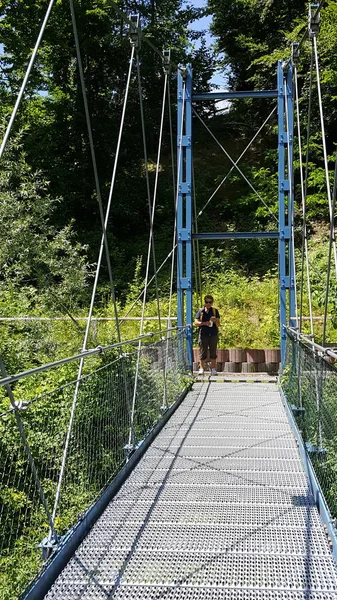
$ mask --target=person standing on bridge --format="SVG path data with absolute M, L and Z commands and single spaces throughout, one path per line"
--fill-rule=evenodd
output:
M 220 316 L 218 310 L 213 307 L 213 297 L 207 294 L 204 298 L 205 306 L 198 311 L 195 318 L 195 324 L 199 329 L 199 337 L 198 339 L 200 351 L 200 366 L 198 374 L 203 376 L 204 372 L 205 362 L 207 358 L 208 347 L 210 351 L 211 369 L 211 375 L 217 375 L 216 366 L 218 335 L 218 331 L 220 323 Z

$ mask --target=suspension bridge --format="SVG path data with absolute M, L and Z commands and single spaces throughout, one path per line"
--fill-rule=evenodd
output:
M 2 599 L 56 599 L 209 598 L 215 600 L 306 600 L 337 599 L 337 477 L 337 373 L 333 364 L 337 355 L 326 343 L 327 305 L 332 257 L 337 271 L 334 220 L 337 176 L 331 190 L 325 138 L 317 46 L 321 3 L 310 6 L 308 30 L 299 43 L 293 44 L 292 59 L 278 62 L 276 89 L 202 94 L 194 90 L 192 66 L 173 65 L 168 50 L 161 54 L 148 38 L 142 38 L 138 14 L 128 17 L 115 8 L 130 25 L 131 56 L 107 209 L 103 209 L 73 1 L 69 0 L 102 229 L 102 236 L 90 308 L 81 353 L 14 375 L 8 374 L 1 358 L 1 383 L 8 395 L 8 409 L 0 415 L 0 513 L 1 531 Z M 256 383 L 230 381 L 227 376 L 193 379 L 192 367 L 193 281 L 198 282 L 198 244 L 205 239 L 222 240 L 241 238 L 272 238 L 278 244 L 279 276 L 281 371 L 279 384 L 262 376 Z M 275 104 L 267 120 L 278 111 L 278 215 L 272 214 L 276 229 L 264 232 L 199 232 L 193 213 L 193 117 L 199 119 L 255 194 L 265 202 L 238 164 L 244 153 L 235 162 L 194 107 L 198 101 L 235 98 L 266 98 Z M 118 316 L 107 232 L 132 71 L 138 81 L 145 164 L 147 155 L 139 54 L 142 40 L 163 56 L 164 87 L 161 126 L 154 191 L 152 197 L 146 172 L 150 223 L 149 243 L 144 289 L 137 300 L 143 301 L 139 337 L 123 340 Z M 314 320 L 310 298 L 310 275 L 305 212 L 308 148 L 305 166 L 302 159 L 297 68 L 299 53 L 308 37 L 311 49 L 311 80 L 316 72 L 330 221 L 329 260 L 322 345 L 314 342 Z M 153 231 L 166 97 L 171 121 L 169 82 L 172 66 L 177 67 L 178 138 L 174 201 L 176 210 L 172 250 L 166 260 L 172 259 L 169 314 L 163 329 L 158 300 L 158 332 L 144 333 L 147 290 L 161 268 L 156 265 Z M 104 252 L 107 260 L 118 342 L 110 345 L 87 348 L 98 279 Z M 303 212 L 303 229 L 301 291 L 297 293 L 294 250 L 294 142 L 296 123 Z M 51 0 L 0 150 L 2 158 L 53 5 Z M 304 277 L 307 277 L 311 335 L 302 334 Z M 171 314 L 174 271 L 177 279 L 178 315 Z M 48 375 L 54 369 L 60 373 L 60 386 L 49 390 Z M 27 380 L 39 394 L 25 396 Z M 149 278 L 151 258 L 155 275 Z

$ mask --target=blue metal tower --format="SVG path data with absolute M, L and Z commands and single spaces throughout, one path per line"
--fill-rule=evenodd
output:
M 177 273 L 178 311 L 178 325 L 193 324 L 193 314 L 192 239 L 207 240 L 266 238 L 278 239 L 279 247 L 278 255 L 279 269 L 279 312 L 281 355 L 282 363 L 284 362 L 286 338 L 284 326 L 290 323 L 295 326 L 296 306 L 293 243 L 294 192 L 293 175 L 293 75 L 292 64 L 279 61 L 277 68 L 277 89 L 271 90 L 228 92 L 192 93 L 192 71 L 191 64 L 178 69 L 178 150 L 177 154 L 178 172 L 177 237 L 178 250 Z M 192 101 L 199 101 L 235 98 L 277 98 L 278 118 L 278 227 L 276 231 L 192 233 L 192 202 L 193 186 L 192 175 L 193 147 Z M 192 327 L 188 333 L 189 356 L 192 365 Z

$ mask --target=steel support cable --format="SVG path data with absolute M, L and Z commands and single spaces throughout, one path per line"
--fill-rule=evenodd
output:
M 302 208 L 302 245 L 301 268 L 300 306 L 299 331 L 302 332 L 303 308 L 304 276 L 304 260 L 306 265 L 306 270 L 308 297 L 309 309 L 310 327 L 311 335 L 314 336 L 314 330 L 312 304 L 310 274 L 309 266 L 308 245 L 306 219 L 306 196 L 303 172 L 302 145 L 301 136 L 298 85 L 297 67 L 295 64 L 294 67 L 295 97 L 296 106 L 297 128 L 299 153 L 300 173 Z M 311 92 L 312 94 L 311 77 L 310 84 L 309 108 L 311 112 Z M 308 114 L 309 138 L 310 136 L 310 114 Z M 307 151 L 309 147 L 309 140 L 307 140 Z M 313 63 L 313 55 L 312 57 L 312 65 Z
M 331 190 L 330 184 L 328 162 L 326 145 L 325 130 L 322 99 L 321 90 L 320 77 L 318 57 L 317 42 L 316 36 L 313 37 L 313 42 L 315 57 L 317 84 L 318 95 L 321 126 L 322 139 L 324 159 L 326 181 L 327 191 L 329 206 L 329 211 L 330 221 L 333 225 L 331 227 L 333 238 L 332 243 L 335 267 L 335 275 L 337 280 L 337 255 L 335 235 L 334 224 L 334 214 L 332 209 Z
M 150 255 L 152 251 L 152 254 L 154 271 L 157 306 L 159 329 L 161 331 L 160 306 L 158 289 L 156 260 L 154 236 L 154 221 L 156 202 L 155 196 L 151 204 L 151 196 L 149 176 L 148 165 L 148 159 L 146 139 L 145 121 L 142 95 L 142 91 L 140 65 L 139 54 L 137 50 L 136 59 L 136 64 L 138 81 L 138 85 L 140 108 L 141 122 L 145 168 L 146 182 L 150 224 L 149 245 Z M 148 263 L 146 269 L 145 286 L 143 306 L 146 299 L 149 271 L 149 263 L 150 257 L 148 254 Z M 145 313 L 145 306 L 144 308 L 144 315 Z
M 334 233 L 334 223 L 332 220 L 330 223 L 329 247 L 328 260 L 327 277 L 324 310 L 323 333 L 322 342 L 323 347 L 326 342 L 327 315 L 328 309 L 329 290 L 330 286 L 331 263 L 332 245 Z M 336 156 L 335 162 L 334 181 L 332 201 L 332 210 L 334 215 L 335 210 L 336 200 L 337 176 L 337 153 Z
M 173 141 L 173 126 L 171 104 L 170 83 L 168 80 L 168 114 L 169 120 L 170 142 L 171 153 L 172 175 L 173 200 L 174 212 L 173 242 L 171 253 L 170 289 L 169 298 L 169 305 L 168 318 L 171 318 L 172 305 L 173 285 L 173 280 L 175 260 L 175 252 L 177 248 L 176 235 L 176 231 L 177 199 L 177 195 L 178 183 L 175 168 L 175 153 L 174 151 L 175 145 Z M 183 105 L 184 107 L 185 90 L 185 86 L 184 84 L 183 95 Z M 181 154 L 182 144 L 182 131 L 181 134 L 180 152 Z
M 161 331 L 158 289 L 156 274 L 156 269 L 153 232 L 156 203 L 156 197 L 155 195 L 151 206 L 150 191 L 148 169 L 148 164 L 145 129 L 145 123 L 142 98 L 141 78 L 139 61 L 139 57 L 137 52 L 137 67 L 138 83 L 141 117 L 143 140 L 146 175 L 150 218 L 150 227 L 145 278 L 140 327 L 140 336 L 142 336 L 144 324 L 145 309 L 147 296 L 148 283 L 151 252 L 152 252 L 154 263 L 156 287 L 160 331 Z M 138 347 L 136 368 L 135 375 L 130 420 L 129 436 L 127 449 L 130 453 L 134 446 L 134 420 L 140 364 L 142 341 L 143 340 L 139 339 Z M 163 123 L 163 113 L 162 111 L 161 126 Z M 157 164 L 160 159 L 159 153 Z M 162 136 L 160 133 L 160 140 L 162 140 Z M 165 101 L 165 94 L 163 102 Z M 166 380 L 164 384 L 166 387 Z
M 141 291 L 133 302 L 131 306 L 128 310 L 123 317 L 121 317 L 119 321 L 120 325 L 125 321 L 136 305 L 139 300 L 143 297 L 144 291 L 144 286 Z M 158 274 L 172 255 L 176 247 L 176 245 L 168 254 L 164 260 L 161 264 L 157 269 L 156 274 Z M 148 288 L 155 278 L 155 275 L 154 274 L 148 282 Z
M 173 202 L 175 219 L 174 217 L 173 236 L 173 246 L 170 254 L 172 258 L 171 263 L 170 284 L 169 301 L 168 318 L 167 325 L 171 324 L 172 307 L 173 285 L 175 258 L 175 251 L 177 247 L 176 236 L 177 211 L 176 208 L 176 195 L 178 188 L 178 182 L 176 183 L 174 142 L 173 141 L 173 134 L 171 102 L 170 85 L 169 78 L 168 81 L 167 91 L 168 101 L 168 116 L 169 120 L 170 142 L 171 155 L 172 175 Z M 167 369 L 168 356 L 169 336 L 167 336 L 166 341 L 165 366 L 165 377 L 167 377 L 168 367 Z M 181 129 L 180 144 L 180 157 L 182 150 L 182 131 Z M 185 85 L 184 83 L 183 96 L 183 114 L 184 112 Z M 164 408 L 167 408 L 167 400 L 165 396 L 164 401 Z M 179 270 L 179 263 L 177 263 L 178 268 L 177 271 Z M 178 174 L 179 172 L 179 166 L 178 167 Z M 180 166 L 180 158 L 179 160 L 179 164 Z
M 74 7 L 73 0 L 69 0 L 75 43 L 82 92 L 87 128 L 93 169 L 95 182 L 96 191 L 98 202 L 106 256 L 108 271 L 111 292 L 116 320 L 117 336 L 119 343 L 121 340 L 120 331 L 115 293 L 115 289 L 112 272 L 108 242 L 104 216 L 100 186 L 98 174 L 94 144 L 91 123 L 87 98 L 81 54 L 77 28 L 76 17 Z
M 294 230 L 294 209 L 293 186 L 293 178 L 292 159 L 290 142 L 289 119 L 288 103 L 287 84 L 286 80 L 284 78 L 285 102 L 286 123 L 287 135 L 287 152 L 288 174 L 289 186 L 288 209 L 288 221 L 290 221 L 290 229 L 291 235 L 289 247 L 289 259 L 292 254 L 292 260 L 289 260 L 289 278 L 290 282 L 289 284 L 291 287 L 291 279 L 293 274 L 294 286 L 295 312 L 296 325 L 298 320 L 297 299 L 296 270 L 295 259 Z
M 255 194 L 263 204 L 275 221 L 278 222 L 278 220 L 274 213 L 271 210 L 258 192 L 244 174 L 219 141 L 213 133 L 209 128 L 202 118 L 192 106 L 192 109 L 194 113 L 214 140 L 224 153 L 230 161 L 232 163 L 233 167 L 237 169 L 237 170 Z
M 204 206 L 198 214 L 197 218 L 199 218 L 205 209 L 222 186 L 228 178 L 234 169 L 238 164 L 260 133 L 264 127 L 268 122 L 274 113 L 277 109 L 277 106 L 275 106 L 264 122 L 239 157 L 232 166 L 230 170 L 222 180 L 205 204 Z
M 40 31 L 29 62 L 21 87 L 16 101 L 8 124 L 0 149 L 0 160 L 1 160 L 9 138 L 12 127 L 16 117 L 17 112 L 24 94 L 27 83 L 33 66 L 35 61 L 36 56 L 40 46 L 47 23 L 53 7 L 55 0 L 50 0 L 50 2 L 41 27 Z
M 56 545 L 58 542 L 58 536 L 55 530 L 54 523 L 54 519 L 51 515 L 38 473 L 35 464 L 25 432 L 23 424 L 19 412 L 18 407 L 15 401 L 11 386 L 8 382 L 5 386 L 13 410 L 14 410 L 17 426 L 20 433 L 23 445 L 28 458 L 29 463 L 34 479 L 36 487 L 40 496 L 40 499 L 45 510 L 51 533 L 51 535 Z M 0 370 L 3 378 L 7 378 L 7 373 L 3 362 L 0 355 Z
M 202 303 L 202 290 L 201 273 L 201 269 L 200 250 L 199 239 L 193 241 L 194 264 L 195 270 L 195 277 L 197 284 L 197 293 L 200 297 L 201 307 Z M 193 179 L 192 183 L 193 189 L 193 198 L 194 220 L 193 227 L 194 233 L 198 234 L 197 212 L 196 199 L 196 195 L 195 176 L 194 163 L 192 166 L 192 175 Z
M 104 225 L 104 231 L 106 231 L 109 218 L 113 191 L 115 184 L 117 167 L 124 124 L 127 102 L 134 59 L 135 46 L 132 45 L 130 61 L 121 119 L 118 139 L 111 183 Z M 84 362 L 84 358 L 81 358 L 79 366 L 77 380 L 70 416 L 69 425 L 65 442 L 59 478 L 56 493 L 52 517 L 54 521 L 56 515 L 64 474 L 68 449 L 70 441 L 80 383 Z M 101 239 L 100 248 L 96 271 L 88 317 L 82 349 L 83 353 L 86 349 L 86 347 L 93 310 L 102 259 L 104 246 L 104 234 Z
M 151 224 L 153 230 L 153 224 L 157 197 L 158 183 L 160 164 L 162 146 L 166 101 L 168 74 L 166 70 L 164 73 L 164 82 L 163 91 L 162 106 L 159 137 L 157 159 L 155 177 L 153 197 L 152 205 Z M 164 372 L 163 373 L 164 392 L 163 407 L 167 409 L 167 391 L 166 380 L 167 364 L 167 360 L 165 360 Z M 156 263 L 154 263 L 155 271 L 154 275 L 156 283 L 157 297 L 159 307 L 159 300 L 157 278 L 157 272 Z M 160 319 L 160 313 L 159 315 L 159 322 L 160 330 L 161 332 Z M 143 302 L 144 311 L 145 315 L 145 304 Z M 147 286 L 148 284 L 148 272 L 147 274 Z M 144 298 L 146 293 L 144 289 Z M 166 359 L 167 357 L 167 351 L 166 353 Z M 154 239 L 153 242 L 154 245 Z
M 320 78 L 316 34 L 314 33 L 312 37 L 312 43 L 314 52 L 316 71 L 317 85 L 318 95 L 321 126 L 323 150 L 325 169 L 329 207 L 330 227 L 334 226 L 332 210 L 331 194 L 329 176 L 327 157 L 325 137 L 325 133 L 323 111 L 320 82 Z M 316 443 L 318 448 L 322 448 L 322 430 L 320 416 L 321 393 L 320 386 L 320 375 L 317 371 L 318 366 L 316 362 L 315 377 L 316 405 L 317 411 L 317 428 Z M 337 264 L 336 245 L 334 241 L 333 247 L 335 263 L 336 276 L 337 278 Z

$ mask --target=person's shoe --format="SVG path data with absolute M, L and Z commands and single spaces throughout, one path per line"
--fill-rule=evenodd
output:
M 198 372 L 198 375 L 202 376 L 203 374 L 204 376 L 204 369 L 202 368 L 200 368 Z
M 211 371 L 211 375 L 213 376 L 217 376 L 217 374 L 218 374 L 216 369 L 214 368 L 212 368 Z

